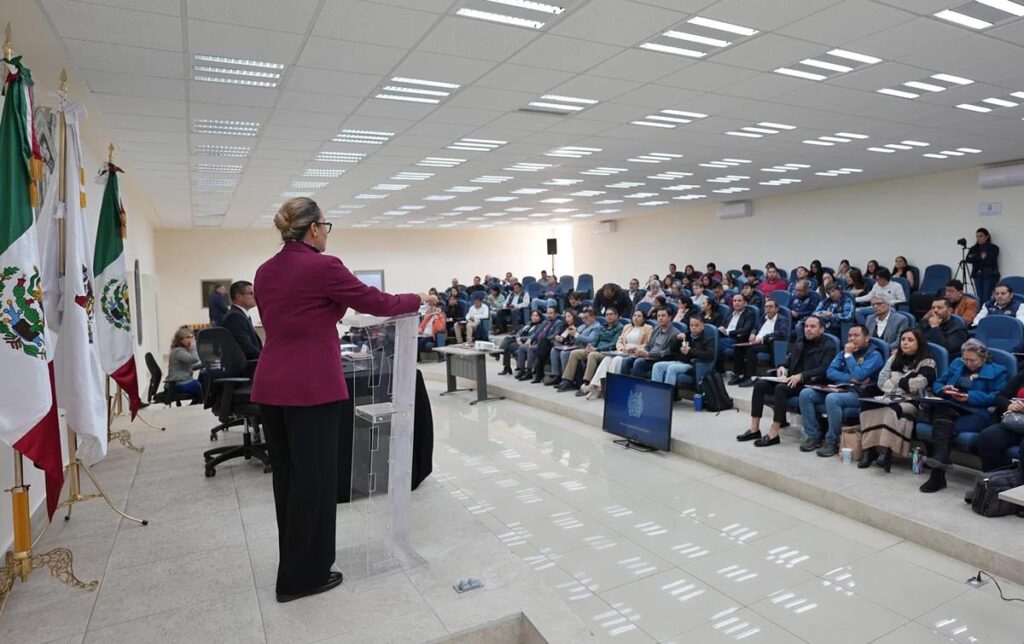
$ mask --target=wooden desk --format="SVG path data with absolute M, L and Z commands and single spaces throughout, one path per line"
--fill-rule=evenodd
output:
M 488 397 L 487 392 L 486 369 L 486 360 L 490 355 L 501 354 L 500 350 L 481 351 L 470 347 L 457 345 L 453 346 L 436 347 L 432 350 L 445 357 L 446 364 L 447 390 L 440 395 L 444 396 L 458 391 L 472 391 L 472 388 L 457 389 L 456 376 L 476 381 L 477 399 L 470 402 L 470 406 L 481 402 L 499 400 L 503 400 L 505 396 L 498 396 Z

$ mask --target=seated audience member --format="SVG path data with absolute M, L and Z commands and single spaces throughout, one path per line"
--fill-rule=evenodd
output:
M 776 291 L 784 291 L 789 289 L 789 283 L 780 277 L 776 268 L 770 268 L 767 272 L 764 280 L 759 283 L 757 287 L 764 297 L 766 299 L 770 298 L 771 294 Z
M 449 292 L 451 292 L 451 289 L 455 289 L 460 292 L 464 292 L 466 290 L 464 286 L 460 284 L 457 277 L 452 277 Z
M 665 307 L 668 301 L 667 297 L 663 293 L 658 295 L 655 299 L 654 303 L 649 312 L 647 316 L 647 320 L 656 320 L 657 314 L 658 309 Z
M 445 311 L 447 332 L 448 336 L 454 337 L 457 343 L 461 344 L 463 341 L 463 323 L 465 320 L 462 310 L 460 301 L 458 297 L 454 295 L 450 295 L 448 299 L 448 304 Z
M 954 279 L 946 283 L 944 291 L 945 298 L 953 309 L 952 313 L 963 318 L 967 326 L 972 325 L 979 311 L 978 302 L 974 298 L 965 296 L 963 283 L 959 280 Z M 922 321 L 928 321 L 933 314 L 930 310 L 922 316 Z
M 851 327 L 848 336 L 848 340 L 841 353 L 837 354 L 827 370 L 827 377 L 829 385 L 838 385 L 843 390 L 827 393 L 808 388 L 801 391 L 799 397 L 804 439 L 800 447 L 801 451 L 808 452 L 816 450 L 819 456 L 830 457 L 838 453 L 842 427 L 844 409 L 859 409 L 859 399 L 873 387 L 886 358 L 870 344 L 867 327 L 858 324 Z M 816 406 L 824 403 L 828 424 L 827 432 L 823 442 L 820 433 Z
M 511 375 L 511 356 L 516 355 L 516 366 L 515 375 L 518 380 L 528 372 L 526 367 L 529 354 L 531 338 L 541 323 L 543 317 L 540 311 L 535 310 L 530 313 L 528 323 L 520 328 L 515 335 L 509 335 L 503 341 L 501 346 L 503 361 L 503 370 L 499 375 Z
M 837 279 L 841 279 L 848 282 L 849 280 L 849 275 L 851 268 L 849 260 L 843 258 L 840 262 L 834 276 Z
M 486 287 L 481 281 L 480 276 L 473 276 L 473 282 L 466 290 L 468 295 L 471 295 L 476 292 L 486 292 Z
M 687 264 L 684 268 L 684 279 L 691 281 L 689 282 L 697 281 L 702 275 L 694 269 L 693 265 Z
M 795 323 L 804 319 L 815 313 L 820 307 L 821 299 L 816 292 L 812 291 L 808 280 L 801 280 L 795 284 L 791 297 L 789 306 L 792 323 Z
M 585 349 L 595 343 L 600 334 L 602 328 L 591 308 L 587 307 L 583 311 L 579 317 L 578 325 L 571 339 L 563 338 L 562 344 L 553 348 L 550 355 L 552 380 L 549 384 L 556 386 L 562 386 L 562 374 L 565 370 L 571 353 L 577 349 Z M 562 392 L 572 387 L 572 377 L 567 386 Z
M 209 319 L 212 326 L 219 326 L 229 309 L 227 288 L 222 284 L 218 284 L 210 293 L 208 300 Z
M 502 281 L 502 285 L 508 289 L 511 289 L 516 280 L 510 271 L 506 273 L 504 278 Z
M 661 284 L 663 292 L 668 293 L 671 289 L 674 283 L 674 277 L 671 275 L 667 275 L 661 280 Z
M 860 427 L 863 454 L 858 464 L 858 468 L 868 468 L 875 459 L 888 474 L 894 455 L 904 458 L 908 457 L 918 408 L 909 401 L 887 403 L 861 402 Z M 918 397 L 928 395 L 937 376 L 935 360 L 931 357 L 927 343 L 917 328 L 902 331 L 898 341 L 898 347 L 888 359 L 879 374 L 878 385 L 884 395 Z
M 528 370 L 521 379 L 529 379 L 532 374 L 532 383 L 537 384 L 543 382 L 543 374 L 555 336 L 562 332 L 564 328 L 564 323 L 558 316 L 557 308 L 550 306 L 546 309 L 544 318 L 535 331 L 528 346 L 527 359 L 527 366 Z
M 640 303 L 645 295 L 645 292 L 640 290 L 639 281 L 637 278 L 631 278 L 629 282 L 629 289 L 626 293 L 631 303 L 631 308 Z
M 693 305 L 698 311 L 702 309 L 704 305 L 704 303 L 708 296 L 705 292 L 702 284 L 698 281 L 692 285 L 692 294 L 691 298 Z
M 950 453 L 953 440 L 959 432 L 980 432 L 991 424 L 990 406 L 995 405 L 997 394 L 1007 386 L 1008 374 L 1004 367 L 991 361 L 989 349 L 984 343 L 976 339 L 970 339 L 961 347 L 961 356 L 951 362 L 947 371 L 939 376 L 932 385 L 932 393 L 956 404 L 924 403 L 920 415 L 929 419 L 933 428 L 932 442 L 927 463 L 932 469 L 930 477 L 920 488 L 921 493 L 934 493 L 946 487 L 945 469 L 952 464 Z
M 576 348 L 570 352 L 562 374 L 562 381 L 557 388 L 560 393 L 572 389 L 580 361 L 585 362 L 585 369 L 581 386 L 577 391 L 578 396 L 585 395 L 589 384 L 599 364 L 604 358 L 606 352 L 614 351 L 623 328 L 617 312 L 614 307 L 609 306 L 604 310 L 605 324 L 599 327 L 596 337 L 593 342 L 581 348 Z
M 698 280 L 704 287 L 706 291 L 710 291 L 718 281 L 714 280 L 710 274 L 701 274 Z
M 740 268 L 742 283 L 750 283 L 756 286 L 759 286 L 760 279 L 749 264 L 745 264 Z
M 817 292 L 821 298 L 825 297 L 829 286 L 836 283 L 836 280 L 834 276 L 831 272 L 826 271 L 822 273 L 822 276 Z
M 746 301 L 748 305 L 752 305 L 757 307 L 763 311 L 765 299 L 759 291 L 755 289 L 753 285 L 749 284 L 745 284 L 740 287 L 740 293 Z
M 860 269 L 855 267 L 850 268 L 846 282 L 846 293 L 852 297 L 856 298 L 861 296 L 868 292 L 867 284 Z
M 572 310 L 578 314 L 582 312 L 582 297 L 577 291 L 571 291 L 566 294 L 564 310 Z
M 779 432 L 786 420 L 788 398 L 799 394 L 805 385 L 826 383 L 826 372 L 836 353 L 833 343 L 824 338 L 825 326 L 821 319 L 811 316 L 804 321 L 803 338 L 790 345 L 785 364 L 777 369 L 777 375 L 783 382 L 761 379 L 754 384 L 751 406 L 751 424 L 749 429 L 735 438 L 739 441 L 755 440 L 754 446 L 765 447 L 780 444 Z M 767 395 L 773 395 L 773 421 L 766 436 L 761 436 L 760 425 Z
M 909 319 L 900 314 L 894 314 L 891 309 L 890 303 L 885 296 L 877 295 L 872 297 L 870 301 L 873 312 L 866 318 L 866 325 L 869 331 L 870 337 L 879 338 L 891 346 L 895 345 L 903 331 L 909 328 Z
M 248 361 L 257 360 L 260 356 L 263 346 L 263 342 L 257 333 L 249 315 L 248 311 L 256 306 L 256 301 L 252 284 L 247 281 L 236 281 L 230 285 L 229 293 L 231 300 L 231 306 L 221 321 L 221 326 L 229 331 Z
M 818 285 L 820 285 L 822 281 L 824 271 L 820 260 L 816 259 L 810 263 L 808 270 L 808 278 Z M 814 290 L 818 290 L 816 286 Z
M 908 281 L 911 291 L 915 290 L 917 286 L 914 274 L 910 269 L 905 257 L 901 256 L 897 256 L 894 261 L 894 266 L 891 272 L 891 276 L 905 279 Z
M 722 325 L 723 319 L 722 315 L 718 307 L 717 301 L 712 297 L 707 297 L 704 302 L 699 315 L 706 324 L 717 328 Z
M 886 296 L 892 305 L 903 303 L 907 301 L 906 295 L 901 285 L 895 282 L 891 281 L 891 275 L 888 269 L 884 267 L 879 267 L 876 272 L 875 277 L 875 283 L 871 290 L 855 299 L 856 303 L 866 303 L 870 302 L 872 297 L 879 295 Z
M 928 316 L 922 319 L 918 328 L 926 342 L 934 343 L 945 348 L 951 359 L 958 355 L 963 344 L 968 338 L 968 331 L 961 322 L 952 316 L 952 309 L 948 300 L 944 298 L 935 298 L 932 303 L 932 307 Z
M 708 262 L 704 275 L 707 275 L 712 282 L 723 282 L 723 276 L 721 272 L 717 270 L 717 268 L 714 262 Z
M 426 344 L 433 344 L 436 334 L 446 332 L 446 326 L 445 314 L 439 306 L 437 298 L 431 295 L 427 299 L 427 307 L 424 312 L 419 325 L 418 334 L 418 350 L 421 352 L 427 350 Z
M 814 314 L 822 319 L 826 326 L 826 331 L 838 337 L 841 333 L 841 323 L 852 321 L 854 317 L 854 300 L 838 286 L 834 285 L 828 292 L 828 296 L 819 303 Z
M 736 384 L 742 387 L 753 386 L 753 379 L 756 370 L 759 352 L 767 352 L 770 358 L 773 354 L 773 344 L 778 341 L 788 341 L 791 334 L 790 320 L 783 316 L 779 315 L 779 305 L 773 300 L 768 300 L 765 305 L 763 322 L 756 332 L 752 332 L 747 340 L 748 346 L 734 346 L 734 370 L 739 379 Z
M 807 268 L 803 266 L 799 266 L 792 272 L 792 281 L 789 288 L 791 295 L 795 295 L 796 286 L 800 281 L 805 280 L 807 281 L 809 289 L 812 292 L 816 291 L 818 284 L 817 280 L 810 277 L 810 274 Z
M 732 274 L 726 273 L 723 278 L 722 283 L 727 290 L 732 290 L 736 291 L 740 289 L 740 285 L 736 279 Z
M 989 316 L 997 316 L 1001 315 L 1012 316 L 1024 323 L 1024 308 L 1019 300 L 1013 299 L 1013 288 L 1005 282 L 998 282 L 993 290 L 993 298 L 985 303 L 979 310 L 971 326 L 977 326 L 979 322 Z
M 683 295 L 682 294 L 682 286 L 678 283 L 674 283 L 669 290 L 668 297 L 668 301 L 674 304 L 678 305 L 679 301 Z
M 677 312 L 673 319 L 673 322 L 677 322 L 682 324 L 688 328 L 688 319 L 695 316 L 699 317 L 700 311 L 696 309 L 691 298 L 687 296 L 682 296 L 677 303 Z
M 1024 371 L 1020 371 L 995 397 L 995 412 L 993 417 L 997 422 L 989 426 L 981 432 L 977 446 L 983 472 L 990 472 L 996 469 L 1010 464 L 1010 458 L 1006 453 L 1007 449 L 1024 441 L 1024 435 L 1021 431 L 1009 428 L 999 422 L 1006 412 L 1024 413 Z
M 484 323 L 490 319 L 490 310 L 488 306 L 484 301 L 483 292 L 477 292 L 473 294 L 472 304 L 467 311 L 466 318 L 466 340 L 469 342 L 476 340 L 488 341 L 487 327 Z
M 677 270 L 677 267 L 675 263 L 670 263 L 669 266 L 668 276 L 669 276 L 675 281 L 681 281 L 684 277 L 684 273 Z
M 646 346 L 653 332 L 653 327 L 645 323 L 644 317 L 641 311 L 635 310 L 632 315 L 631 323 L 625 326 L 619 336 L 612 357 L 607 356 L 598 363 L 596 370 L 590 379 L 590 383 L 586 390 L 588 400 L 592 399 L 600 394 L 604 378 L 609 373 L 621 374 L 621 365 L 626 358 L 635 356 L 638 350 Z
M 716 301 L 723 301 L 725 298 L 725 288 L 723 284 L 719 282 L 715 282 L 709 291 Z
M 447 292 L 450 297 L 453 296 L 459 299 L 461 299 L 464 297 L 463 292 L 460 287 L 454 286 L 449 288 Z
M 555 373 L 561 374 L 560 355 L 562 351 L 568 352 L 572 350 L 577 330 L 577 326 L 581 326 L 580 315 L 575 309 L 568 308 L 561 314 L 562 328 L 553 338 L 549 350 L 548 360 L 550 369 L 548 377 L 544 382 L 545 385 L 555 384 Z
M 719 335 L 718 340 L 718 346 L 720 362 L 724 360 L 724 352 L 732 348 L 737 342 L 746 342 L 753 331 L 756 320 L 753 311 L 748 308 L 745 300 L 742 295 L 737 294 L 731 299 L 732 309 L 729 315 L 718 328 Z M 734 373 L 728 383 L 734 385 L 738 383 L 740 376 Z
M 176 332 L 172 340 L 169 356 L 167 382 L 172 385 L 174 394 L 183 393 L 192 395 L 192 404 L 202 403 L 202 391 L 200 383 L 193 376 L 193 371 L 202 367 L 195 344 L 194 332 L 187 327 L 181 327 Z
M 631 314 L 633 306 L 633 301 L 630 295 L 625 292 L 621 287 L 613 283 L 605 283 L 594 297 L 592 307 L 596 315 L 604 315 L 605 310 L 610 307 L 614 309 L 623 316 L 627 316 Z
M 641 299 L 641 303 L 647 303 L 653 306 L 655 305 L 657 297 L 662 294 L 660 283 L 655 280 L 650 282 L 648 286 L 647 291 L 643 298 Z
M 651 373 L 651 380 L 675 386 L 680 375 L 691 372 L 695 369 L 695 362 L 710 362 L 715 354 L 715 340 L 706 331 L 706 326 L 700 317 L 691 317 L 688 321 L 688 332 L 678 332 L 675 339 L 678 344 L 678 353 L 653 365 Z
M 875 279 L 879 268 L 879 264 L 876 260 L 872 259 L 867 262 L 866 267 L 864 273 L 864 278 L 870 278 Z
M 672 326 L 670 313 L 667 308 L 659 307 L 656 315 L 657 323 L 646 346 L 637 350 L 634 356 L 625 358 L 622 366 L 623 372 L 628 371 L 633 377 L 649 377 L 654 364 L 660 361 L 672 358 L 678 351 L 677 330 Z
M 502 315 L 506 298 L 499 286 L 493 286 L 488 289 L 488 294 L 485 301 L 491 313 L 492 321 L 492 328 L 495 333 L 506 333 L 508 330 L 508 317 Z
M 530 297 L 520 283 L 515 283 L 512 288 L 512 292 L 507 297 L 505 301 L 503 313 L 508 313 L 502 317 L 506 318 L 513 328 L 517 328 L 527 322 L 530 309 Z

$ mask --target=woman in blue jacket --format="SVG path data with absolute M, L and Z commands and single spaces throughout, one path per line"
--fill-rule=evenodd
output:
M 951 445 L 957 434 L 962 431 L 979 432 L 991 423 L 990 407 L 994 405 L 996 397 L 1006 384 L 1008 376 L 1005 368 L 990 361 L 990 354 L 986 345 L 977 339 L 970 339 L 962 345 L 961 356 L 952 362 L 946 372 L 936 379 L 932 386 L 933 394 L 960 406 L 936 404 L 927 406 L 933 428 L 932 457 L 927 460 L 932 469 L 931 477 L 919 488 L 923 493 L 934 493 L 946 487 L 945 468 L 952 463 L 950 456 Z

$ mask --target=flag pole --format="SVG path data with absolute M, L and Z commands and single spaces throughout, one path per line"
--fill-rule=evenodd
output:
M 77 453 L 77 434 L 71 426 L 67 425 L 68 454 L 69 462 L 65 473 L 70 482 L 69 496 L 59 504 L 58 508 L 67 507 L 65 522 L 71 519 L 73 504 L 97 498 L 103 498 L 111 509 L 124 518 L 147 526 L 149 521 L 128 515 L 116 506 L 98 483 L 89 468 L 82 462 Z M 67 132 L 65 110 L 67 95 L 67 77 L 66 70 L 61 69 L 59 99 L 62 103 L 59 118 L 60 135 L 59 140 L 60 155 L 58 164 L 59 172 L 58 194 L 60 203 L 67 204 L 66 184 Z M 66 234 L 66 218 L 58 218 L 58 267 L 60 278 L 65 280 Z M 85 472 L 97 490 L 95 494 L 81 494 L 81 471 Z M 108 415 L 108 435 L 109 431 L 109 413 Z
M 98 587 L 98 581 L 94 580 L 88 583 L 83 582 L 76 577 L 73 570 L 73 554 L 68 548 L 60 547 L 38 555 L 32 553 L 33 544 L 31 536 L 31 521 L 29 507 L 29 486 L 24 481 L 23 455 L 14 448 L 14 486 L 6 491 L 11 494 L 14 538 L 13 550 L 6 553 L 4 567 L 0 569 L 0 614 L 2 614 L 13 588 L 15 579 L 19 579 L 24 583 L 34 570 L 45 567 L 49 569 L 52 575 L 69 586 L 91 591 Z M 5 59 L 12 61 L 14 54 L 10 22 L 6 24 L 3 54 Z

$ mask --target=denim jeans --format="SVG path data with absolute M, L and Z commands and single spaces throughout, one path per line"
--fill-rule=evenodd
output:
M 684 362 L 674 361 L 662 361 L 655 364 L 652 369 L 651 380 L 657 382 L 673 385 L 677 384 L 677 380 L 678 376 L 693 371 L 693 365 Z
M 635 377 L 645 378 L 649 377 L 653 367 L 656 363 L 649 359 L 645 358 L 638 358 L 632 363 L 629 374 Z M 622 373 L 626 373 L 624 369 Z
M 800 393 L 799 397 L 803 428 L 802 432 L 805 438 L 815 438 L 820 435 L 817 410 L 818 405 L 824 405 L 828 423 L 828 429 L 824 439 L 827 443 L 838 444 L 841 438 L 844 409 L 849 408 L 859 408 L 859 394 L 855 392 L 835 392 L 827 394 L 806 387 Z

